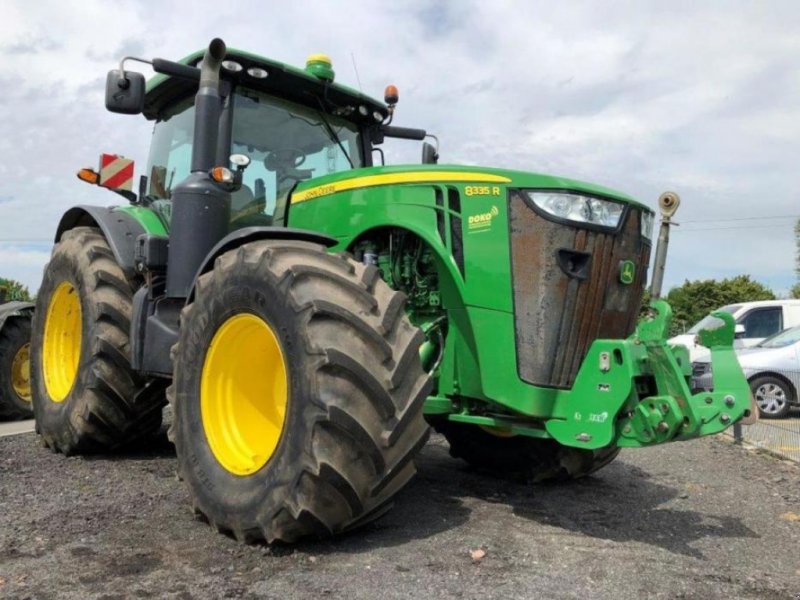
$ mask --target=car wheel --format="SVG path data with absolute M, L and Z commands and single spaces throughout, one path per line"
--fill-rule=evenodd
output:
M 790 405 L 794 396 L 794 392 L 790 385 L 785 381 L 773 376 L 762 376 L 751 381 L 751 389 L 761 416 L 765 418 L 781 418 L 787 415 L 790 409 Z

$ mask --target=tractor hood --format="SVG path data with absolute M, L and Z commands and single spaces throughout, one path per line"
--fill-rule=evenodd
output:
M 601 186 L 562 177 L 496 168 L 476 167 L 460 165 L 400 165 L 363 168 L 341 172 L 301 182 L 292 195 L 292 203 L 300 202 L 345 191 L 388 185 L 450 183 L 503 186 L 515 188 L 525 188 L 569 191 L 604 197 L 621 202 L 634 205 L 650 213 L 654 211 L 626 194 Z

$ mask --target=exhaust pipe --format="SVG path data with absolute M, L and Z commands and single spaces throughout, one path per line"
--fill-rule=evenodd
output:
M 219 116 L 221 111 L 219 91 L 220 73 L 221 64 L 226 52 L 226 46 L 223 40 L 216 38 L 210 42 L 202 61 L 199 88 L 195 98 L 195 129 L 191 167 L 191 172 L 207 171 L 214 166 L 216 155 Z
M 191 174 L 173 190 L 166 291 L 168 298 L 186 298 L 198 269 L 213 246 L 227 234 L 230 220 L 230 193 L 212 180 L 208 173 L 211 168 L 215 166 L 221 109 L 221 98 L 219 93 L 221 64 L 226 52 L 225 42 L 218 38 L 211 41 L 203 57 L 199 87 L 195 97 L 195 122 L 191 166 Z

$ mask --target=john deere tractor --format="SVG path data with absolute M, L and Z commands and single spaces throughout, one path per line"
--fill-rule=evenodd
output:
M 292 541 L 302 536 L 338 533 L 378 517 L 415 472 L 414 458 L 426 442 L 430 425 L 447 437 L 453 454 L 480 468 L 533 481 L 582 477 L 611 462 L 622 447 L 641 447 L 720 432 L 750 412 L 749 389 L 732 352 L 733 325 L 724 313 L 717 329 L 700 334 L 711 348 L 716 391 L 693 396 L 687 384 L 691 369 L 685 349 L 666 345 L 670 307 L 657 300 L 637 327 L 654 229 L 654 212 L 630 197 L 602 187 L 551 176 L 498 169 L 437 164 L 437 148 L 425 141 L 420 165 L 385 166 L 380 145 L 388 138 L 424 141 L 427 131 L 391 125 L 398 93 L 390 85 L 383 103 L 336 83 L 329 58 L 315 54 L 302 70 L 226 46 L 219 40 L 179 62 L 148 60 L 158 75 L 149 81 L 122 65 L 107 75 L 106 106 L 110 111 L 142 115 L 155 123 L 149 161 L 134 193 L 127 160 L 105 156 L 99 172 L 84 170 L 80 178 L 117 190 L 129 203 L 112 208 L 76 206 L 63 215 L 37 300 L 32 345 L 33 408 L 45 444 L 65 454 L 113 449 L 159 428 L 165 395 L 175 412 L 170 432 L 195 513 L 241 540 Z
M 33 417 L 31 394 L 29 359 L 30 350 L 31 318 L 34 306 L 32 303 L 16 299 L 6 286 L 0 286 L 0 421 L 29 418 Z

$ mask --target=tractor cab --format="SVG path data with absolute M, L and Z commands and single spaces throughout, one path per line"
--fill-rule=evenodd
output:
M 387 117 L 387 108 L 376 101 L 333 83 L 329 60 L 319 54 L 309 61 L 309 71 L 300 71 L 275 63 L 229 52 L 222 71 L 223 119 L 219 154 L 236 156 L 242 179 L 231 194 L 230 229 L 252 226 L 280 226 L 285 225 L 288 195 L 298 183 L 312 178 L 371 165 L 370 128 Z M 190 174 L 195 119 L 193 82 L 189 80 L 155 78 L 145 96 L 145 115 L 156 121 L 146 171 L 146 197 L 168 221 L 172 188 Z M 320 72 L 312 69 L 320 64 L 329 68 Z
M 237 170 L 230 192 L 229 231 L 255 226 L 286 226 L 290 193 L 303 181 L 344 171 L 373 166 L 373 156 L 378 156 L 383 164 L 383 153 L 378 146 L 388 137 L 421 141 L 430 136 L 424 130 L 390 126 L 399 95 L 396 86 L 387 86 L 383 103 L 348 87 L 335 83 L 331 59 L 321 53 L 309 56 L 304 70 L 239 50 L 227 49 L 220 71 L 219 91 L 221 111 L 213 156 L 206 156 L 216 165 Z M 82 180 L 105 187 L 124 196 L 129 201 L 154 208 L 168 231 L 171 225 L 173 189 L 191 173 L 197 137 L 194 130 L 196 122 L 195 95 L 204 53 L 196 52 L 176 63 L 162 59 L 144 60 L 130 57 L 123 59 L 119 69 L 109 72 L 106 87 L 106 107 L 113 112 L 143 115 L 155 123 L 146 169 L 140 178 L 138 194 L 132 192 L 133 162 L 117 155 L 102 154 L 98 171 L 83 169 L 77 174 Z M 146 83 L 142 75 L 124 68 L 126 59 L 148 63 L 158 74 Z M 422 163 L 437 163 L 439 149 L 426 142 L 422 148 Z
M 231 190 L 229 230 L 252 226 L 285 226 L 287 219 L 288 197 L 297 184 L 306 180 L 343 171 L 372 166 L 373 152 L 383 153 L 376 147 L 387 137 L 421 140 L 427 135 L 425 131 L 389 126 L 398 97 L 397 87 L 388 85 L 384 104 L 353 89 L 334 83 L 334 73 L 328 56 L 318 54 L 310 56 L 304 70 L 236 50 L 228 50 L 222 65 L 219 92 L 222 108 L 214 163 L 227 168 L 233 161 L 238 172 Z M 154 69 L 168 75 L 158 75 L 145 84 L 139 73 L 124 71 L 123 67 L 110 73 L 107 85 L 107 108 L 117 112 L 142 113 L 155 123 L 148 162 L 140 183 L 139 202 L 154 207 L 168 229 L 170 221 L 173 189 L 191 173 L 195 134 L 195 95 L 202 53 L 197 52 L 176 63 L 155 59 L 151 63 Z M 434 148 L 426 143 L 423 147 L 423 162 L 435 162 L 438 156 Z M 103 184 L 102 171 L 97 177 L 81 178 L 110 188 L 124 195 L 135 196 L 131 192 Z

